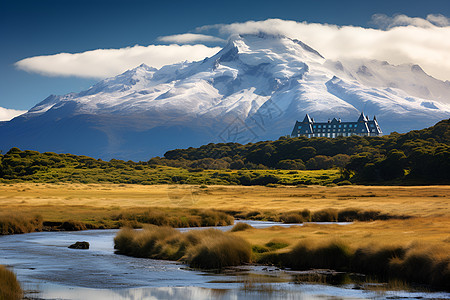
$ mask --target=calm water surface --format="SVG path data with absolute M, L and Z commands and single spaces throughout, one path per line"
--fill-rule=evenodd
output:
M 395 291 L 375 292 L 358 289 L 352 284 L 337 286 L 314 284 L 294 284 L 291 277 L 296 273 L 272 268 L 254 266 L 236 269 L 220 274 L 209 273 L 190 269 L 185 265 L 176 262 L 128 257 L 114 254 L 113 239 L 118 230 L 90 230 L 78 232 L 44 232 L 7 236 L 0 236 L 0 263 L 11 267 L 19 279 L 29 298 L 44 299 L 93 299 L 97 300 L 110 299 L 124 300 L 145 299 L 395 299 L 415 299 L 419 298 L 430 299 L 435 298 L 450 299 L 450 293 L 418 293 L 403 291 Z M 77 241 L 86 241 L 90 243 L 90 250 L 74 250 L 66 247 Z M 245 221 L 255 227 L 267 227 L 275 225 L 292 226 L 270 222 Z M 229 230 L 231 225 L 220 229 Z M 262 277 L 264 283 L 259 282 Z

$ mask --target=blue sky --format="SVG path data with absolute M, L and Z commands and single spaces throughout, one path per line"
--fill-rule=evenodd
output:
M 0 0 L 0 107 L 11 109 L 27 110 L 51 94 L 64 94 L 70 92 L 77 92 L 87 88 L 101 79 L 103 72 L 93 78 L 88 78 L 79 72 L 72 73 L 71 66 L 67 66 L 68 74 L 63 74 L 65 66 L 59 60 L 55 66 L 60 70 L 50 76 L 38 70 L 42 65 L 28 65 L 21 69 L 17 67 L 16 62 L 29 58 L 62 53 L 79 53 L 99 49 L 120 49 L 137 45 L 143 46 L 165 44 L 159 37 L 188 33 L 212 35 L 226 39 L 226 31 L 201 30 L 197 28 L 207 25 L 239 23 L 244 24 L 248 21 L 263 21 L 269 19 L 289 20 L 299 22 L 327 24 L 342 26 L 350 25 L 364 28 L 388 26 L 397 20 L 391 17 L 402 14 L 409 17 L 408 22 L 427 20 L 434 22 L 429 16 L 443 16 L 437 22 L 445 22 L 444 27 L 449 25 L 445 17 L 450 17 L 450 0 L 407 1 L 400 0 L 380 1 L 310 1 L 247 1 L 243 0 L 211 1 L 144 1 L 130 0 L 126 1 L 40 0 L 29 1 L 11 0 Z M 373 20 L 375 13 L 383 15 L 388 25 Z M 208 47 L 221 46 L 220 42 L 201 42 Z M 440 79 L 448 80 L 441 71 Z M 431 62 L 428 70 L 433 71 Z M 261 22 L 262 26 L 272 26 Z M 327 47 L 318 42 L 318 46 Z

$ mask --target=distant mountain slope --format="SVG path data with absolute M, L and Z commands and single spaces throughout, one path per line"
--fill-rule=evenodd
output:
M 299 41 L 280 36 L 260 34 L 235 36 L 231 37 L 226 46 L 215 55 L 200 62 L 182 63 L 166 66 L 158 70 L 142 65 L 115 77 L 103 80 L 86 91 L 59 96 L 50 96 L 25 114 L 7 122 L 0 123 L 0 149 L 5 151 L 14 146 L 42 151 L 69 152 L 107 159 L 114 158 L 144 160 L 174 148 L 196 146 L 211 142 L 246 142 L 277 138 L 290 133 L 296 120 L 308 113 L 317 120 L 339 117 L 349 121 L 356 120 L 361 111 L 376 115 L 382 130 L 386 133 L 393 131 L 404 132 L 429 126 L 450 116 L 450 84 L 430 77 L 415 65 L 392 66 L 385 62 L 373 61 L 328 61 L 313 49 Z

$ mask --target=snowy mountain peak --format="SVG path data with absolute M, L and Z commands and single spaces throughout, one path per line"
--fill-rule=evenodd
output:
M 5 124 L 0 124 L 0 139 L 6 145 L 45 151 L 71 152 L 104 158 L 147 159 L 153 155 L 160 155 L 173 148 L 196 146 L 211 142 L 238 142 L 243 143 L 266 139 L 274 139 L 292 132 L 292 125 L 307 113 L 318 121 L 335 117 L 350 121 L 357 119 L 361 111 L 376 115 L 383 132 L 396 131 L 400 132 L 427 127 L 450 116 L 450 84 L 436 79 L 428 75 L 417 65 L 396 65 L 374 60 L 326 60 L 321 54 L 302 42 L 279 35 L 261 34 L 233 35 L 223 49 L 213 56 L 198 62 L 184 62 L 165 66 L 158 70 L 143 64 L 114 77 L 101 81 L 85 91 L 59 96 L 51 95 L 27 113 Z

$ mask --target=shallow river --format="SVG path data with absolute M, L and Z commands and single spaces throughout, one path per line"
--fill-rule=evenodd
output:
M 226 273 L 216 274 L 192 270 L 182 264 L 169 261 L 135 258 L 114 254 L 113 239 L 118 230 L 91 230 L 78 232 L 44 232 L 7 236 L 0 236 L 0 264 L 10 266 L 27 292 L 27 298 L 44 299 L 93 299 L 98 300 L 109 299 L 126 300 L 143 299 L 401 299 L 435 298 L 450 299 L 450 293 L 428 293 L 404 291 L 370 291 L 362 289 L 356 289 L 354 284 L 335 286 L 320 284 L 292 283 L 292 277 L 295 273 L 274 268 L 256 267 L 246 267 L 232 270 Z M 86 241 L 90 243 L 90 250 L 74 250 L 66 247 L 77 241 Z M 245 221 L 255 227 L 266 227 L 281 224 L 269 222 Z M 220 229 L 229 230 L 231 225 Z M 261 278 L 265 278 L 262 283 L 258 283 Z

